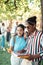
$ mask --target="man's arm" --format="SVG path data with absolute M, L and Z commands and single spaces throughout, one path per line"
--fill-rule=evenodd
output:
M 30 55 L 29 60 L 33 60 L 39 58 L 40 58 L 40 54 L 36 54 L 34 55 Z
M 40 57 L 40 54 L 31 55 L 29 54 L 27 55 L 19 55 L 18 57 L 30 60 L 32 60 L 36 59 Z
M 18 57 L 25 59 L 29 59 L 30 55 L 31 54 L 27 55 L 18 55 Z

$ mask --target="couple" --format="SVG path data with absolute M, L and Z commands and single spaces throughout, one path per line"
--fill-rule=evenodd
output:
M 39 32 L 36 28 L 36 16 L 34 16 L 29 18 L 28 18 L 25 23 L 26 25 L 26 27 L 28 31 L 28 36 L 27 41 L 25 40 L 23 36 L 24 32 L 24 26 L 20 24 L 17 26 L 17 36 L 15 36 L 15 42 L 13 37 L 10 41 L 10 49 L 8 49 L 8 52 L 11 53 L 11 65 L 34 65 L 38 65 L 38 61 L 41 59 L 39 59 L 41 55 L 40 51 L 41 53 L 43 50 L 43 36 L 42 32 Z M 14 53 L 18 54 L 17 55 L 13 55 L 12 51 L 13 49 Z M 22 54 L 21 56 L 22 52 L 24 52 L 24 53 L 23 56 Z M 20 51 L 21 49 L 22 51 Z M 26 51 L 26 53 L 25 52 L 24 51 Z M 25 54 L 26 54 L 27 55 L 24 55 Z M 16 43 L 16 44 L 15 45 L 15 43 Z M 25 49 L 25 47 L 26 47 L 26 48 Z M 29 64 L 29 63 L 30 63 L 31 64 Z M 24 50 L 23 50 L 23 49 L 24 49 Z

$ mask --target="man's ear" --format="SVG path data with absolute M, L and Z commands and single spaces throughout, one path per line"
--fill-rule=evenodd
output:
M 34 23 L 34 28 L 36 28 L 36 25 Z

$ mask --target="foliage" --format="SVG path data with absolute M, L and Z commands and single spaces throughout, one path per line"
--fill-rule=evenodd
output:
M 41 11 L 40 10 L 41 9 L 41 6 L 40 6 L 40 0 L 0 0 L 0 20 L 3 20 L 3 19 L 17 19 L 18 20 L 18 19 L 24 20 L 30 16 L 31 16 L 31 13 L 32 13 L 32 16 L 33 14 L 37 14 L 37 11 L 40 14 Z M 34 10 L 34 11 L 33 11 Z M 33 13 L 32 12 L 33 12 Z

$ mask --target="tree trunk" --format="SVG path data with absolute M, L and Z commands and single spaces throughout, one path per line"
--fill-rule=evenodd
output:
M 41 6 L 42 18 L 42 33 L 43 31 L 43 0 L 39 0 L 41 1 Z

